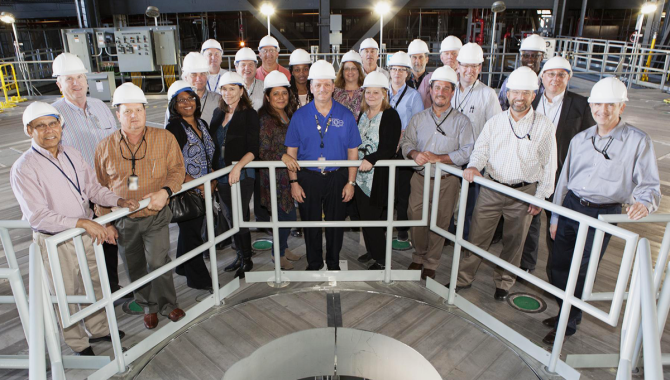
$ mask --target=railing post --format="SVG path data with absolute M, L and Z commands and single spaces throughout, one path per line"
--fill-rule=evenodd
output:
M 269 169 L 270 194 L 271 198 L 271 208 L 272 212 L 271 215 L 273 226 L 272 225 L 273 239 L 272 249 L 274 253 L 275 275 L 274 283 L 278 286 L 282 283 L 282 279 L 280 251 L 279 229 L 276 224 L 278 223 L 278 217 L 277 212 L 278 208 L 277 201 L 276 178 L 276 167 L 270 167 Z
M 389 167 L 388 195 L 387 204 L 387 222 L 386 245 L 385 259 L 384 278 L 384 284 L 391 284 L 391 269 L 392 257 L 393 227 L 394 215 L 393 211 L 396 174 L 397 166 L 393 162 Z
M 591 260 L 588 265 L 584 286 L 582 297 L 582 299 L 587 300 L 591 297 L 594 282 L 598 267 L 599 262 L 596 260 Z M 603 230 L 597 229 L 594 235 L 592 247 L 591 252 L 599 252 L 601 251 L 604 238 L 605 234 Z
M 46 380 L 46 375 L 45 339 L 44 334 L 44 317 L 42 297 L 42 276 L 39 265 L 35 261 L 42 260 L 39 248 L 36 243 L 31 243 L 29 250 L 29 295 L 30 299 L 29 306 L 30 311 L 29 344 L 29 380 Z
M 456 238 L 454 244 L 453 259 L 450 277 L 450 287 L 447 302 L 449 305 L 453 305 L 455 300 L 455 291 L 457 283 L 458 274 L 461 252 L 461 243 L 463 240 L 463 232 L 465 221 L 465 216 L 467 205 L 468 194 L 470 183 L 462 177 L 461 181 L 461 185 L 458 214 L 456 228 Z
M 207 240 L 210 245 L 209 249 L 210 265 L 210 273 L 212 280 L 212 289 L 214 297 L 214 302 L 216 306 L 220 305 L 219 290 L 218 267 L 217 262 L 213 212 L 213 203 L 212 201 L 213 197 L 211 185 L 207 183 L 204 187 L 205 208 L 206 210 L 205 219 L 207 234 Z M 219 207 L 223 207 L 223 205 L 219 205 Z

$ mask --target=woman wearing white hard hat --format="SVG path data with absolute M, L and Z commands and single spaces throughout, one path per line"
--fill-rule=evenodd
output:
M 264 103 L 259 112 L 260 127 L 259 140 L 259 158 L 263 161 L 272 161 L 285 160 L 291 169 L 298 165 L 293 158 L 285 154 L 284 142 L 290 119 L 297 108 L 297 102 L 290 89 L 290 84 L 284 75 L 276 71 L 267 75 L 264 81 Z M 293 221 L 297 220 L 296 208 L 291 193 L 288 170 L 276 168 L 277 216 L 279 221 Z M 288 248 L 288 239 L 290 228 L 279 228 L 280 262 L 281 268 L 285 270 L 293 270 L 293 264 L 288 260 L 297 261 L 301 257 L 292 253 Z M 266 209 L 271 210 L 270 178 L 268 169 L 261 169 L 259 182 L 260 202 Z
M 358 157 L 362 162 L 357 173 L 354 199 L 357 204 L 361 220 L 387 220 L 387 213 L 389 168 L 373 168 L 377 161 L 391 159 L 395 156 L 401 132 L 401 121 L 399 115 L 390 105 L 388 99 L 388 80 L 382 73 L 372 72 L 366 76 L 363 86 L 365 99 L 361 109 L 361 114 L 358 125 L 362 141 L 358 149 Z M 375 261 L 368 269 L 385 269 L 385 227 L 365 227 L 362 229 L 367 251 Z
M 308 80 L 309 70 L 312 64 L 310 54 L 303 49 L 297 49 L 290 54 L 289 69 L 291 73 L 291 77 L 290 81 L 292 93 L 298 101 L 298 106 L 301 107 L 313 100 L 313 95 L 311 92 Z
M 216 148 L 215 143 L 209 132 L 207 123 L 200 118 L 201 114 L 200 100 L 187 81 L 180 80 L 173 82 L 168 91 L 168 109 L 170 113 L 170 118 L 166 129 L 174 135 L 182 152 L 186 171 L 184 182 L 192 181 L 212 172 Z M 209 272 L 203 259 L 203 255 L 201 254 L 176 267 L 175 272 L 179 275 L 186 276 L 188 287 L 195 289 L 210 290 L 212 286 Z M 203 244 L 202 229 L 204 216 L 195 219 L 178 223 L 179 232 L 176 257 L 178 258 Z M 196 191 L 204 197 L 204 185 L 200 185 Z M 216 181 L 211 181 L 212 190 L 216 190 Z
M 271 71 L 277 70 L 284 74 L 289 81 L 291 78 L 291 73 L 285 68 L 278 64 L 279 44 L 277 40 L 269 35 L 262 38 L 259 44 L 259 48 L 258 49 L 262 62 L 261 66 L 256 70 L 256 79 L 263 80 Z
M 351 50 L 343 56 L 335 81 L 335 87 L 333 95 L 333 99 L 351 110 L 355 118 L 358 119 L 363 98 L 363 88 L 361 87 L 364 81 L 365 75 L 362 68 L 362 61 L 361 56 L 356 52 Z
M 243 78 L 247 93 L 252 103 L 254 110 L 258 111 L 263 103 L 263 81 L 256 78 L 257 62 L 257 57 L 253 50 L 247 47 L 243 47 L 236 53 L 234 62 L 235 68 L 235 72 Z M 217 92 L 221 93 L 221 89 L 219 83 L 217 83 Z
M 209 67 L 209 71 L 207 87 L 208 91 L 216 92 L 216 86 L 221 75 L 228 71 L 221 69 L 223 50 L 221 43 L 214 39 L 209 39 L 203 43 L 201 49 L 201 53 L 207 60 Z
M 228 72 L 221 77 L 219 84 L 222 94 L 222 99 L 219 107 L 215 113 L 210 130 L 220 152 L 214 170 L 221 169 L 237 161 L 229 174 L 218 178 L 218 189 L 224 204 L 229 210 L 228 216 L 232 215 L 231 186 L 239 182 L 241 190 L 243 219 L 248 222 L 250 215 L 249 205 L 254 189 L 255 169 L 245 169 L 244 166 L 258 157 L 259 141 L 259 124 L 258 115 L 253 108 L 248 95 L 244 87 L 244 80 L 238 73 Z M 223 270 L 228 272 L 237 270 L 236 277 L 244 278 L 244 272 L 250 271 L 253 266 L 251 259 L 252 252 L 250 231 L 246 228 L 240 228 L 239 232 L 233 236 L 237 250 L 237 259 Z M 232 220 L 228 220 L 229 224 L 233 225 Z

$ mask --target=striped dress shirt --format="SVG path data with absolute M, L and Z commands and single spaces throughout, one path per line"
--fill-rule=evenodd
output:
M 144 142 L 140 141 L 137 145 L 130 144 L 126 145 L 127 139 L 122 140 L 122 132 L 119 131 L 109 136 L 101 142 L 96 150 L 95 161 L 95 169 L 99 183 L 110 189 L 119 196 L 126 199 L 142 200 L 145 195 L 158 191 L 164 187 L 169 187 L 173 193 L 180 191 L 185 177 L 185 167 L 182 152 L 177 141 L 172 133 L 164 129 L 146 127 Z M 131 191 L 128 187 L 128 178 L 132 174 L 131 151 L 137 151 L 135 173 L 139 178 L 138 182 L 139 186 L 138 190 Z M 128 216 L 132 218 L 144 217 L 158 214 L 146 208 Z M 100 215 L 108 213 L 107 209 L 97 208 L 96 212 Z
M 525 116 L 518 121 L 514 121 L 508 110 L 493 117 L 487 122 L 475 143 L 474 149 L 470 157 L 470 167 L 474 167 L 480 171 L 485 168 L 487 173 L 495 180 L 510 185 L 522 182 L 538 183 L 535 196 L 542 199 L 548 198 L 554 192 L 555 176 L 557 165 L 557 149 L 553 123 L 547 117 L 535 111 L 531 108 Z
M 85 109 L 80 108 L 63 97 L 52 104 L 62 115 L 64 122 L 61 143 L 66 146 L 70 146 L 78 150 L 90 166 L 94 167 L 94 161 L 95 149 L 99 142 L 117 130 L 116 119 L 108 106 L 100 100 L 95 98 L 87 98 L 86 107 Z

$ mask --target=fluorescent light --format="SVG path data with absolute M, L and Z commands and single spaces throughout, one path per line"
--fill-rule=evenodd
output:
M 390 6 L 388 3 L 384 2 L 380 2 L 375 5 L 375 12 L 380 15 L 384 15 L 390 12 Z
M 267 3 L 263 3 L 260 10 L 263 15 L 269 16 L 273 14 L 274 14 L 275 9 L 274 8 L 271 4 Z

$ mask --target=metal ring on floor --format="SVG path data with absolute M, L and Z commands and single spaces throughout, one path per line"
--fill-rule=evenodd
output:
M 255 240 L 252 244 L 252 246 L 253 250 L 258 251 L 267 251 L 272 249 L 272 238 L 270 237 L 263 237 Z
M 519 293 L 513 293 L 508 295 L 507 301 L 510 306 L 515 309 L 522 312 L 527 313 L 540 313 L 545 311 L 547 307 L 546 303 L 543 299 L 536 295 L 527 293 L 517 292 Z
M 409 250 L 413 248 L 412 244 L 410 240 L 405 241 L 401 241 L 394 238 L 392 242 L 392 249 L 398 251 L 404 251 Z

